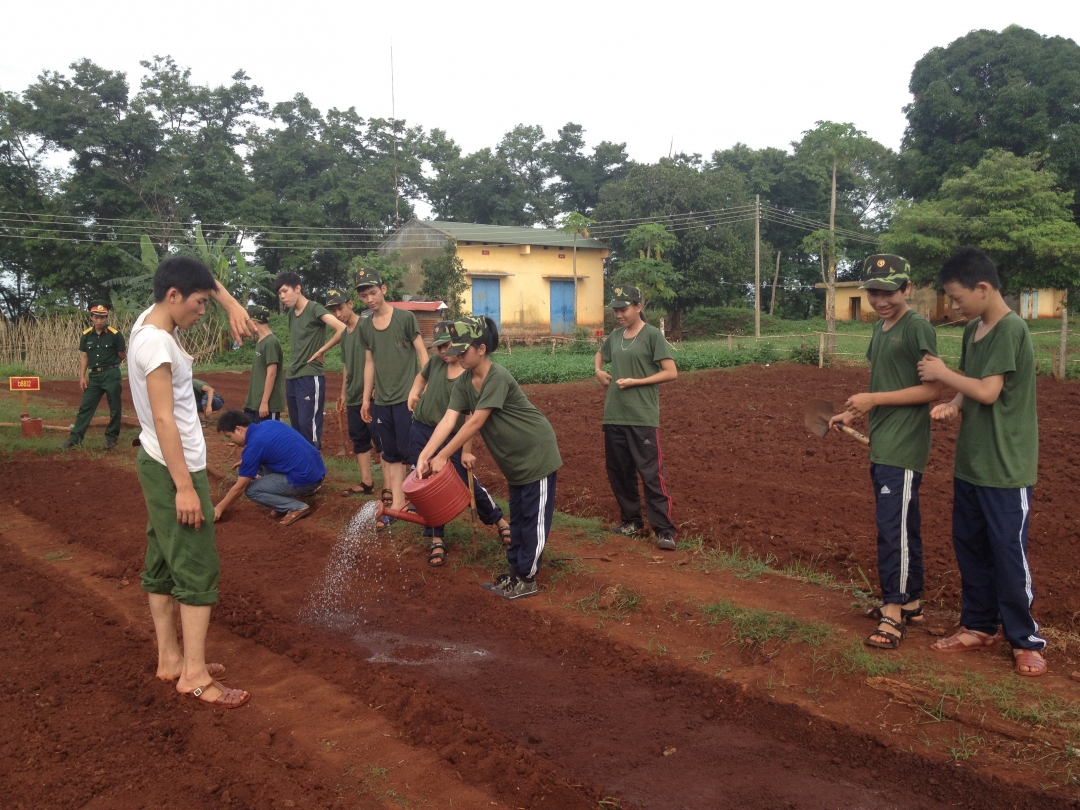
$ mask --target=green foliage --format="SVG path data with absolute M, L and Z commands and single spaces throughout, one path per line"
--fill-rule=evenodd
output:
M 469 287 L 463 264 L 457 253 L 456 242 L 452 239 L 448 239 L 442 256 L 422 259 L 421 268 L 424 278 L 420 293 L 428 299 L 446 302 L 448 308 L 447 315 L 452 319 L 460 317 L 463 313 L 462 305 L 463 297 Z
M 387 254 L 382 254 L 372 251 L 361 257 L 359 256 L 352 258 L 349 264 L 348 276 L 343 286 L 351 290 L 356 271 L 362 267 L 376 271 L 387 287 L 386 300 L 397 301 L 401 300 L 403 290 L 402 283 L 404 276 L 408 270 L 408 266 L 401 263 L 401 254 L 397 251 Z
M 713 626 L 723 621 L 731 624 L 735 642 L 746 645 L 762 645 L 770 641 L 802 642 L 815 647 L 829 640 L 833 636 L 829 624 L 802 622 L 791 617 L 759 609 L 744 608 L 724 599 L 717 602 L 701 606 L 701 612 L 707 616 Z
M 1040 153 L 1046 156 L 1048 168 L 1056 174 L 1065 189 L 1080 187 L 1080 107 L 1074 102 L 1080 95 L 1080 45 L 1065 37 L 1048 37 L 1014 25 L 1000 31 L 974 30 L 944 47 L 933 48 L 915 64 L 909 87 L 915 100 L 904 109 L 909 123 L 903 141 L 901 178 L 908 193 L 919 201 L 935 198 L 943 177 L 954 178 L 978 164 L 988 149 L 1004 149 L 1022 156 Z
M 800 364 L 813 365 L 817 365 L 819 361 L 819 352 L 818 347 L 803 344 L 797 347 L 793 347 L 789 352 L 788 358 L 790 362 Z M 823 358 L 825 365 L 829 365 L 828 357 Z
M 996 262 L 1006 290 L 1049 287 L 1068 288 L 1080 285 L 1080 232 L 1070 210 L 1074 194 L 1059 190 L 1054 174 L 1039 167 L 1039 157 L 1019 157 L 1002 150 L 991 150 L 976 167 L 942 183 L 936 199 L 907 206 L 898 212 L 884 240 L 884 249 L 904 255 L 912 264 L 914 277 L 923 282 L 931 282 L 936 268 L 957 248 L 970 245 L 984 249 Z

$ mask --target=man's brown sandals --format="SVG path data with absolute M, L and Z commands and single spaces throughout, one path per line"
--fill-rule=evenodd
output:
M 991 650 L 997 647 L 1001 638 L 999 634 L 990 634 L 970 629 L 962 626 L 957 632 L 950 636 L 940 639 L 930 646 L 933 651 L 944 653 L 957 653 L 971 651 Z M 968 641 L 963 640 L 966 636 Z

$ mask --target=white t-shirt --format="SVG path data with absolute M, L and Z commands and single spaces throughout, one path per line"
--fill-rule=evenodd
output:
M 157 436 L 146 383 L 146 376 L 164 363 L 171 364 L 175 422 L 179 431 L 187 466 L 192 473 L 206 469 L 206 445 L 200 422 L 192 384 L 192 372 L 193 358 L 183 350 L 175 336 L 156 327 L 144 324 L 149 308 L 138 317 L 132 330 L 128 344 L 129 386 L 142 430 L 140 437 L 142 446 L 153 459 L 164 465 L 165 461 Z

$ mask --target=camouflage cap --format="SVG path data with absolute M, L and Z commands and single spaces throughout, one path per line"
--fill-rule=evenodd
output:
M 891 292 L 901 289 L 910 281 L 910 266 L 907 260 L 897 255 L 889 254 L 874 254 L 865 260 L 863 266 L 864 282 L 859 288 L 887 291 Z
M 327 292 L 325 299 L 325 306 L 328 308 L 335 308 L 344 304 L 352 304 L 352 296 L 347 290 L 339 288 L 333 288 Z
M 612 293 L 613 297 L 610 306 L 613 308 L 623 308 L 628 306 L 633 303 L 640 303 L 642 299 L 640 289 L 632 285 L 619 284 L 614 287 Z
M 98 303 L 91 307 L 90 306 L 89 312 L 92 314 L 104 315 L 108 315 L 110 310 L 106 304 L 102 303 Z
M 268 308 L 260 305 L 252 305 L 247 308 L 248 317 L 257 322 L 265 324 L 268 323 L 271 312 Z
M 382 286 L 384 283 L 377 271 L 367 268 L 361 268 L 356 271 L 355 289 L 359 289 L 370 286 Z
M 450 338 L 450 345 L 447 350 L 447 354 L 456 355 L 464 353 L 475 341 L 483 336 L 487 327 L 486 320 L 479 316 L 468 316 L 450 323 L 447 328 Z
M 453 339 L 449 328 L 453 325 L 453 321 L 438 321 L 433 328 L 433 340 L 432 345 L 437 346 L 450 342 Z

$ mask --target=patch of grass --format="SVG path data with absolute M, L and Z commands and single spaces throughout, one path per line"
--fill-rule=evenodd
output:
M 47 553 L 43 556 L 43 559 L 49 562 L 58 562 L 69 561 L 74 558 L 65 550 L 56 551 Z
M 877 677 L 896 674 L 903 671 L 905 664 L 901 661 L 888 657 L 884 654 L 875 654 L 859 640 L 854 640 L 847 648 L 843 648 L 840 653 L 841 668 L 846 674 L 863 673 L 869 677 Z
M 704 538 L 700 535 L 686 535 L 678 537 L 676 544 L 676 550 L 693 553 L 702 551 L 704 546 Z
M 730 623 L 736 641 L 741 644 L 755 644 L 760 645 L 773 640 L 784 642 L 802 642 L 812 646 L 817 646 L 829 640 L 833 632 L 830 626 L 824 623 L 806 623 L 790 617 L 760 609 L 743 608 L 729 601 L 723 600 L 700 607 L 701 612 L 709 617 L 710 624 L 715 625 L 724 622 Z
M 977 754 L 980 750 L 975 745 L 985 745 L 985 740 L 977 735 L 970 735 L 966 734 L 961 730 L 958 734 L 956 746 L 947 746 L 953 761 L 966 761 Z
M 555 512 L 552 521 L 552 530 L 565 532 L 571 538 L 583 538 L 594 545 L 600 545 L 610 540 L 614 537 L 606 528 L 600 519 L 579 517 L 561 512 Z
M 644 595 L 635 589 L 618 585 L 600 589 L 571 603 L 570 607 L 586 614 L 594 613 L 605 619 L 613 619 L 620 620 L 625 618 L 631 613 L 641 609 L 645 600 Z
M 759 578 L 763 574 L 770 571 L 770 567 L 777 559 L 770 554 L 763 558 L 751 551 L 743 549 L 741 545 L 736 543 L 731 546 L 730 550 L 714 549 L 706 549 L 701 556 L 702 560 L 698 567 L 705 570 L 722 570 L 734 572 L 738 578 L 751 580 Z
M 790 562 L 781 569 L 781 574 L 789 578 L 830 590 L 841 590 L 844 586 L 838 582 L 832 574 L 817 569 L 818 557 L 813 557 L 809 560 L 797 559 Z

